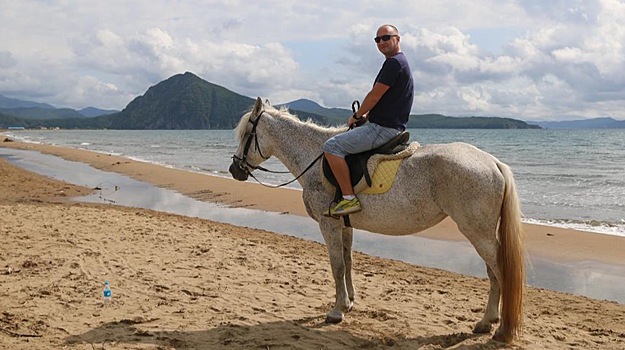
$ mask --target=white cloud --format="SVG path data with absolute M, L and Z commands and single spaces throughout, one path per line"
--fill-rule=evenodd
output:
M 499 115 L 531 120 L 611 115 L 621 119 L 625 92 L 625 4 L 619 0 L 563 1 L 518 0 L 502 2 L 491 0 L 460 0 L 398 1 L 392 6 L 381 0 L 297 2 L 278 0 L 262 3 L 190 0 L 185 2 L 112 0 L 108 2 L 20 0 L 3 2 L 0 17 L 0 49 L 0 94 L 81 109 L 87 105 L 120 109 L 151 86 L 175 74 L 190 71 L 209 81 L 250 97 L 260 96 L 279 103 L 303 97 L 313 99 L 329 107 L 348 107 L 353 99 L 364 97 L 383 59 L 371 40 L 379 23 L 394 23 L 400 28 L 402 48 L 411 62 L 417 88 L 413 113 L 442 113 L 452 115 Z M 315 48 L 314 59 L 310 57 L 310 46 Z

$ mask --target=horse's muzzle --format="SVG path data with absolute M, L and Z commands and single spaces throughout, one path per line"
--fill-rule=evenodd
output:
M 249 173 L 240 167 L 238 162 L 234 159 L 233 161 L 229 168 L 229 171 L 234 179 L 241 181 L 245 181 L 249 178 Z

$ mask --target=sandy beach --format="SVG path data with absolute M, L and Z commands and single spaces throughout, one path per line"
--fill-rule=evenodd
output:
M 136 208 L 71 202 L 71 197 L 91 192 L 89 188 L 66 184 L 18 169 L 0 158 L 0 231 L 4 239 L 0 251 L 0 347 L 16 349 L 461 349 L 625 349 L 625 305 L 531 287 L 525 290 L 525 325 L 521 340 L 511 346 L 495 342 L 487 335 L 473 335 L 470 330 L 482 315 L 489 285 L 486 280 L 355 253 L 354 258 L 357 298 L 355 307 L 342 324 L 329 326 L 322 322 L 334 299 L 334 286 L 324 245 L 274 233 Z M 5 141 L 0 146 L 40 151 L 91 165 L 102 170 L 116 172 L 202 200 L 283 213 L 306 216 L 299 190 L 266 188 L 255 184 L 163 167 L 114 156 L 73 149 Z M 560 261 L 593 261 L 625 266 L 625 238 L 544 226 L 525 224 L 528 255 Z M 445 240 L 464 240 L 450 219 L 418 235 Z M 104 279 L 111 281 L 114 299 L 105 305 L 101 297 Z

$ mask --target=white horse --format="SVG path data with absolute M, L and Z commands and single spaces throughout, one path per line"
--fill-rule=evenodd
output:
M 316 162 L 314 166 L 307 168 L 322 151 L 322 144 L 332 136 L 345 131 L 345 128 L 328 128 L 300 120 L 283 109 L 279 110 L 264 103 L 258 97 L 252 110 L 243 116 L 236 130 L 239 145 L 229 170 L 235 179 L 243 181 L 266 159 L 275 155 L 293 175 L 303 174 L 297 179 L 303 190 L 303 199 L 308 215 L 318 222 L 327 247 L 336 289 L 336 302 L 325 318 L 327 323 L 340 323 L 353 305 L 355 294 L 352 279 L 352 227 L 386 235 L 409 235 L 434 226 L 448 216 L 452 218 L 486 264 L 490 288 L 484 315 L 474 328 L 474 333 L 489 333 L 496 322 L 501 322 L 493 338 L 500 341 L 511 342 L 518 336 L 522 322 L 522 305 L 524 273 L 524 253 L 520 219 L 521 213 L 513 175 L 508 167 L 493 156 L 468 144 L 460 143 L 422 146 L 402 161 L 393 184 L 389 191 L 383 194 L 359 195 L 363 210 L 350 216 L 351 227 L 346 227 L 344 221 L 323 215 L 333 200 L 334 192 L 322 184 L 321 162 Z

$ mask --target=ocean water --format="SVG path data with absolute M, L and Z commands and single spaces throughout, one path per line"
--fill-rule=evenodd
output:
M 458 142 L 466 142 L 492 154 L 510 166 L 514 173 L 526 222 L 625 236 L 625 130 L 612 129 L 562 130 L 474 130 L 410 129 L 411 140 L 424 144 Z M 147 131 L 123 130 L 47 130 L 37 131 L 26 130 L 6 132 L 2 135 L 25 141 L 85 149 L 102 153 L 119 155 L 133 159 L 186 170 L 226 177 L 230 177 L 228 169 L 237 146 L 233 130 L 151 130 Z M 255 175 L 263 182 L 276 185 L 293 179 L 293 175 L 261 173 L 257 171 Z M 277 159 L 273 158 L 262 165 L 273 170 L 286 170 Z M 300 188 L 296 181 L 291 187 Z

